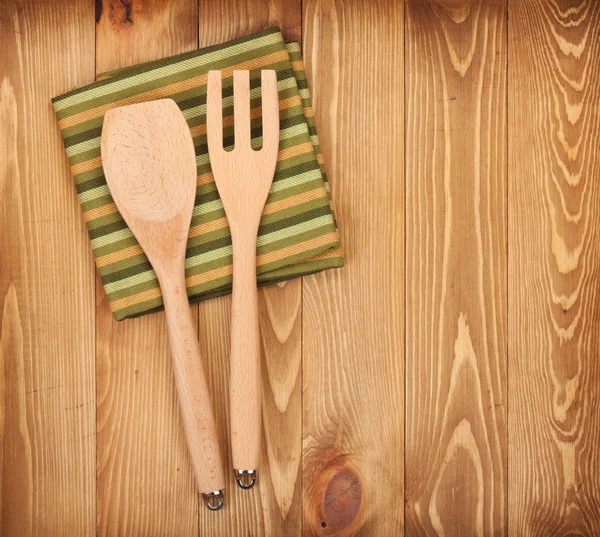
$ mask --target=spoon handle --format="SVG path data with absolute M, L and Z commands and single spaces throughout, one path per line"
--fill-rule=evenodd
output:
M 169 335 L 173 368 L 185 433 L 187 443 L 199 492 L 210 493 L 224 489 L 225 483 L 215 422 L 204 369 L 200 359 L 200 349 L 186 290 L 184 271 L 183 266 L 165 272 L 159 279 L 163 296 Z
M 230 369 L 231 446 L 234 469 L 239 471 L 259 469 L 261 456 L 261 394 L 260 342 L 256 272 L 256 235 L 251 233 L 243 233 L 232 237 L 233 245 L 233 276 Z

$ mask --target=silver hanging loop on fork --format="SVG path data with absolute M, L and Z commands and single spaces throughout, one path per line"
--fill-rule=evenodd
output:
M 257 470 L 239 470 L 235 470 L 236 481 L 239 487 L 246 490 L 253 488 L 256 482 L 257 478 Z

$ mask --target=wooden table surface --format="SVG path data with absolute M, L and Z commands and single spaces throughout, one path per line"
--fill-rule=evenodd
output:
M 96 0 L 5 0 L 0 8 L 0 530 L 2 537 L 109 536 L 467 536 L 600 536 L 600 2 L 593 0 L 404 0 Z M 330 176 L 347 267 L 260 291 L 264 389 L 263 467 L 258 488 L 248 493 L 229 485 L 227 508 L 215 515 L 199 505 L 176 402 L 163 313 L 116 324 L 96 274 L 89 242 L 49 98 L 93 79 L 97 73 L 224 41 L 277 24 L 287 39 L 301 40 L 323 151 Z M 230 297 L 194 305 L 202 351 L 209 359 L 210 388 L 229 469 L 227 398 Z

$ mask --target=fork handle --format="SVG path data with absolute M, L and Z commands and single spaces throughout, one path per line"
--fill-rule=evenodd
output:
M 233 255 L 233 274 L 230 373 L 231 444 L 234 470 L 257 470 L 260 464 L 261 454 L 261 430 L 262 426 L 261 407 L 262 390 L 261 386 L 260 343 L 256 273 L 256 234 L 246 233 L 232 237 Z
M 225 483 L 214 417 L 204 370 L 201 362 L 199 345 L 186 290 L 183 264 L 164 271 L 162 275 L 157 271 L 164 302 L 169 335 L 173 368 L 186 439 L 198 488 L 200 492 L 205 494 L 224 490 Z

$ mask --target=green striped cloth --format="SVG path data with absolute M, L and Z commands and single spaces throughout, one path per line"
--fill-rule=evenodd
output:
M 75 89 L 52 100 L 91 241 L 96 262 L 114 317 L 119 320 L 162 310 L 163 304 L 158 282 L 150 264 L 116 208 L 103 175 L 100 153 L 100 139 L 104 113 L 114 107 L 168 97 L 177 103 L 188 122 L 195 146 L 198 178 L 196 198 L 186 255 L 186 282 L 189 299 L 194 302 L 230 293 L 232 281 L 232 253 L 229 227 L 211 172 L 207 148 L 205 119 L 207 72 L 218 68 L 223 71 L 223 117 L 225 145 L 233 145 L 232 73 L 235 68 L 251 70 L 252 142 L 256 148 L 261 144 L 260 107 L 260 69 L 273 69 L 277 72 L 280 104 L 280 147 L 274 180 L 261 221 L 257 247 L 257 276 L 259 285 L 267 285 L 344 264 L 313 116 L 304 68 L 298 43 L 285 44 L 279 29 L 274 28 L 219 45 L 100 75 L 95 83 Z

